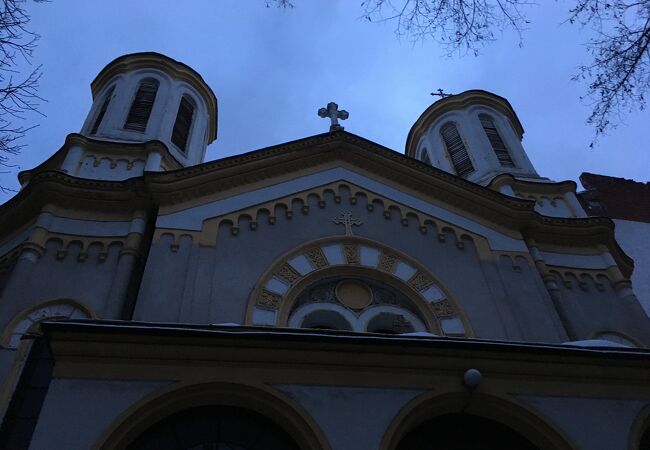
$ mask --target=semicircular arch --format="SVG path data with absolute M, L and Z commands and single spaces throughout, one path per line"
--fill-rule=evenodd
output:
M 254 288 L 248 302 L 246 324 L 285 327 L 289 325 L 291 310 L 298 296 L 307 288 L 320 280 L 334 276 L 351 279 L 366 277 L 383 283 L 398 291 L 412 303 L 418 311 L 422 321 L 432 333 L 457 336 L 473 336 L 470 324 L 457 301 L 433 273 L 420 263 L 402 252 L 386 245 L 366 238 L 347 236 L 332 236 L 301 245 L 278 258 L 260 278 Z M 360 315 L 364 311 L 348 308 L 353 314 Z
M 242 384 L 214 382 L 194 384 L 177 383 L 159 390 L 141 400 L 122 413 L 105 431 L 92 448 L 94 450 L 124 450 L 144 432 L 154 425 L 176 413 L 202 406 L 230 406 L 254 411 L 271 420 L 291 435 L 300 447 L 318 450 L 332 450 L 324 435 L 315 422 L 296 402 L 267 386 L 255 386 Z
M 7 325 L 4 331 L 0 337 L 0 347 L 9 348 L 16 348 L 20 340 L 21 336 L 27 332 L 37 324 L 45 320 L 54 319 L 80 319 L 87 318 L 92 319 L 96 317 L 94 310 L 81 301 L 73 299 L 56 299 L 49 301 L 38 303 L 27 308 L 16 314 Z
M 399 444 L 408 434 L 419 426 L 429 421 L 442 416 L 461 413 L 491 420 L 510 428 L 530 441 L 541 450 L 579 450 L 563 431 L 531 408 L 511 398 L 504 398 L 494 395 L 475 392 L 471 394 L 471 399 L 467 392 L 441 394 L 426 393 L 412 400 L 401 409 L 387 429 L 380 446 L 380 450 L 395 450 Z

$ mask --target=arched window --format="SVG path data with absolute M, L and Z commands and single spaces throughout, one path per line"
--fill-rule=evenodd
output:
M 387 334 L 396 334 L 411 333 L 415 331 L 413 326 L 403 315 L 391 313 L 387 313 L 383 312 L 375 316 L 368 322 L 367 328 L 367 332 Z
M 480 114 L 479 119 L 495 154 L 501 166 L 508 167 L 516 167 L 501 137 L 500 136 L 492 118 L 486 114 Z
M 471 161 L 463 141 L 455 124 L 450 122 L 449 122 L 441 127 L 440 132 L 445 144 L 453 166 L 456 172 L 460 176 L 464 176 L 474 171 L 474 168 Z
M 493 450 L 513 449 L 522 450 L 539 450 L 537 446 L 516 431 L 500 423 L 482 417 L 461 413 L 440 416 L 423 423 L 406 435 L 397 446 L 397 450 L 413 450 L 425 448 L 435 450 L 474 450 L 478 449 Z
M 304 317 L 301 324 L 301 328 L 332 330 L 342 330 L 351 331 L 352 328 L 349 322 L 340 314 L 334 311 L 328 310 L 319 310 L 311 313 Z
M 413 302 L 398 289 L 381 281 L 363 277 L 348 278 L 348 277 L 335 276 L 322 279 L 304 289 L 298 296 L 290 313 L 289 326 L 302 328 L 336 330 L 390 334 L 400 334 L 418 331 L 429 331 L 420 316 L 421 312 Z
M 200 406 L 176 413 L 152 426 L 127 447 L 127 450 L 214 450 L 228 449 L 239 450 L 256 449 L 279 450 L 298 450 L 299 446 L 289 434 L 275 422 L 259 413 L 246 409 L 228 406 Z
M 172 133 L 172 141 L 181 151 L 185 152 L 191 128 L 195 108 L 188 95 L 183 95 L 180 102 L 175 122 Z
M 113 84 L 105 94 L 100 108 L 98 113 L 96 117 L 90 133 L 92 134 L 96 134 L 105 114 L 113 94 L 115 87 Z
M 420 160 L 425 163 L 431 165 L 431 161 L 430 157 L 426 148 L 423 148 L 421 151 L 420 156 Z
M 140 132 L 144 132 L 151 114 L 159 85 L 158 81 L 152 78 L 148 78 L 141 81 L 132 104 L 126 121 L 124 127 L 126 129 Z

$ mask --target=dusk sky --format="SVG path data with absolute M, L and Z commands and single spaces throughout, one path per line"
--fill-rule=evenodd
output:
M 12 161 L 19 167 L 0 175 L 0 184 L 17 189 L 16 174 L 42 162 L 61 147 L 68 133 L 78 132 L 91 105 L 90 83 L 103 66 L 122 54 L 155 50 L 195 68 L 213 89 L 219 101 L 219 136 L 206 153 L 208 161 L 328 131 L 328 121 L 317 117 L 317 109 L 334 100 L 351 115 L 343 124 L 346 130 L 403 153 L 407 133 L 417 117 L 435 100 L 429 93 L 439 88 L 455 94 L 469 89 L 485 89 L 510 100 L 525 129 L 524 146 L 539 173 L 554 180 L 575 179 L 584 171 L 647 181 L 650 164 L 650 147 L 643 137 L 650 129 L 650 115 L 647 111 L 626 115 L 624 124 L 600 140 L 595 150 L 588 147 L 594 131 L 584 123 L 591 109 L 578 98 L 586 92 L 586 85 L 570 80 L 580 63 L 589 61 L 583 47 L 589 34 L 563 21 L 572 2 L 545 0 L 528 10 L 531 23 L 520 48 L 515 34 L 506 32 L 502 39 L 485 47 L 482 55 L 448 58 L 435 42 L 413 43 L 395 38 L 393 23 L 371 24 L 361 19 L 360 0 L 295 0 L 295 9 L 266 8 L 264 0 L 144 1 L 122 0 L 100 1 L 78 0 L 54 0 L 46 4 L 28 4 L 32 17 L 31 28 L 42 36 L 33 62 L 44 65 L 40 95 L 49 101 L 41 107 L 46 117 L 33 118 L 40 125 L 25 137 L 26 149 Z M 10 199 L 10 194 L 1 196 L 0 201 Z

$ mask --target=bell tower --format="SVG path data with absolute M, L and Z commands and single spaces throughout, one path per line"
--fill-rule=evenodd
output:
M 425 161 L 429 160 L 431 164 L 439 168 L 485 186 L 496 176 L 507 173 L 519 178 L 540 179 L 522 146 L 523 128 L 513 109 L 507 100 L 494 94 L 480 90 L 470 90 L 457 95 L 448 95 L 433 104 L 423 113 L 410 130 L 407 143 L 407 155 Z
M 504 98 L 482 90 L 470 90 L 456 95 L 435 94 L 443 97 L 425 110 L 412 127 L 407 138 L 406 155 L 468 180 L 510 196 L 535 201 L 535 210 L 545 215 L 560 217 L 585 217 L 584 213 L 575 195 L 576 184 L 571 181 L 557 183 L 539 176 L 522 146 L 523 127 L 509 102 Z
M 79 134 L 70 135 L 66 141 L 67 153 L 60 169 L 76 177 L 117 180 L 140 176 L 145 171 L 163 171 L 203 163 L 207 146 L 217 138 L 217 101 L 216 96 L 200 75 L 190 67 L 161 54 L 147 52 L 121 56 L 110 63 L 100 72 L 91 84 L 93 103 Z

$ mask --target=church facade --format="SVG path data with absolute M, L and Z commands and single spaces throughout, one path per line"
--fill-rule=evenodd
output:
M 20 174 L 21 192 L 0 208 L 0 449 L 325 449 L 534 449 L 609 450 L 650 448 L 650 321 L 638 301 L 632 279 L 634 263 L 617 242 L 614 223 L 607 217 L 588 216 L 579 202 L 573 181 L 555 182 L 538 175 L 521 144 L 524 129 L 507 99 L 478 89 L 443 98 L 426 109 L 409 132 L 404 155 L 348 132 L 335 122 L 348 116 L 330 104 L 321 114 L 333 120 L 331 132 L 205 163 L 205 148 L 217 138 L 217 98 L 197 71 L 156 52 L 122 56 L 105 67 L 91 84 L 94 102 L 80 133 L 69 134 L 62 148 L 38 167 Z

